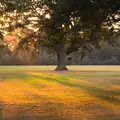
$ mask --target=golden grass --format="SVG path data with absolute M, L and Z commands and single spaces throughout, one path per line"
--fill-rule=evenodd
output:
M 41 67 L 37 67 L 33 66 L 31 67 L 2 67 L 0 70 L 0 106 L 2 113 L 0 112 L 1 119 L 15 120 L 19 119 L 24 120 L 30 119 L 29 120 L 39 119 L 44 120 L 54 120 L 52 119 L 59 120 L 85 120 L 83 119 L 90 120 L 88 119 L 97 120 L 119 120 L 120 118 L 120 72 L 120 68 L 115 66 L 109 67 L 105 67 L 105 71 L 102 67 L 98 68 L 89 66 L 82 66 L 81 68 L 77 68 L 73 66 L 73 69 L 69 66 L 70 72 L 56 72 L 50 71 L 55 67 L 49 67 L 49 71 L 45 66 Z M 9 113 L 12 112 L 12 114 Z

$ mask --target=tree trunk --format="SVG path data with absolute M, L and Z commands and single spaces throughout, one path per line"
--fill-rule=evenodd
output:
M 66 54 L 64 44 L 56 44 L 55 47 L 56 52 L 57 56 L 57 60 L 58 64 L 57 62 L 57 66 L 56 70 L 59 71 L 63 71 L 67 70 L 66 63 Z

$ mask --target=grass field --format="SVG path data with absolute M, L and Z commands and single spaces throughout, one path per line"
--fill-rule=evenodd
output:
M 16 66 L 12 67 L 2 66 L 0 68 L 0 120 L 120 120 L 120 66 L 69 66 L 69 72 L 57 72 L 53 71 L 55 67 L 49 66 L 44 66 L 40 67 L 36 66 Z

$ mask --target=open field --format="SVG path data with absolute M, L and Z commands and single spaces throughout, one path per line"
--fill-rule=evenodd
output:
M 41 66 L 43 67 L 35 66 L 16 66 L 12 67 L 2 66 L 0 68 L 0 120 L 120 120 L 120 66 L 69 66 L 69 72 L 56 72 L 52 70 L 56 67 L 48 66 Z

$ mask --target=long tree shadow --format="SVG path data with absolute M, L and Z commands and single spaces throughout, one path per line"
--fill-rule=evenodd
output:
M 0 83 L 2 81 L 15 80 L 25 80 L 29 78 L 31 77 L 29 76 L 24 73 L 15 74 L 17 73 L 6 73 L 8 74 L 4 73 L 2 74 L 0 74 Z
M 39 75 L 34 75 L 31 77 L 35 78 L 49 81 L 54 82 L 67 86 L 72 87 L 81 88 L 88 93 L 89 93 L 99 98 L 108 102 L 116 105 L 120 105 L 120 99 L 115 96 L 120 96 L 120 91 L 106 90 L 105 90 L 102 88 L 88 85 L 84 83 L 79 83 L 79 84 L 74 82 L 70 82 L 68 78 L 61 76 L 63 77 L 59 77 L 59 79 L 57 78 L 47 77 Z

